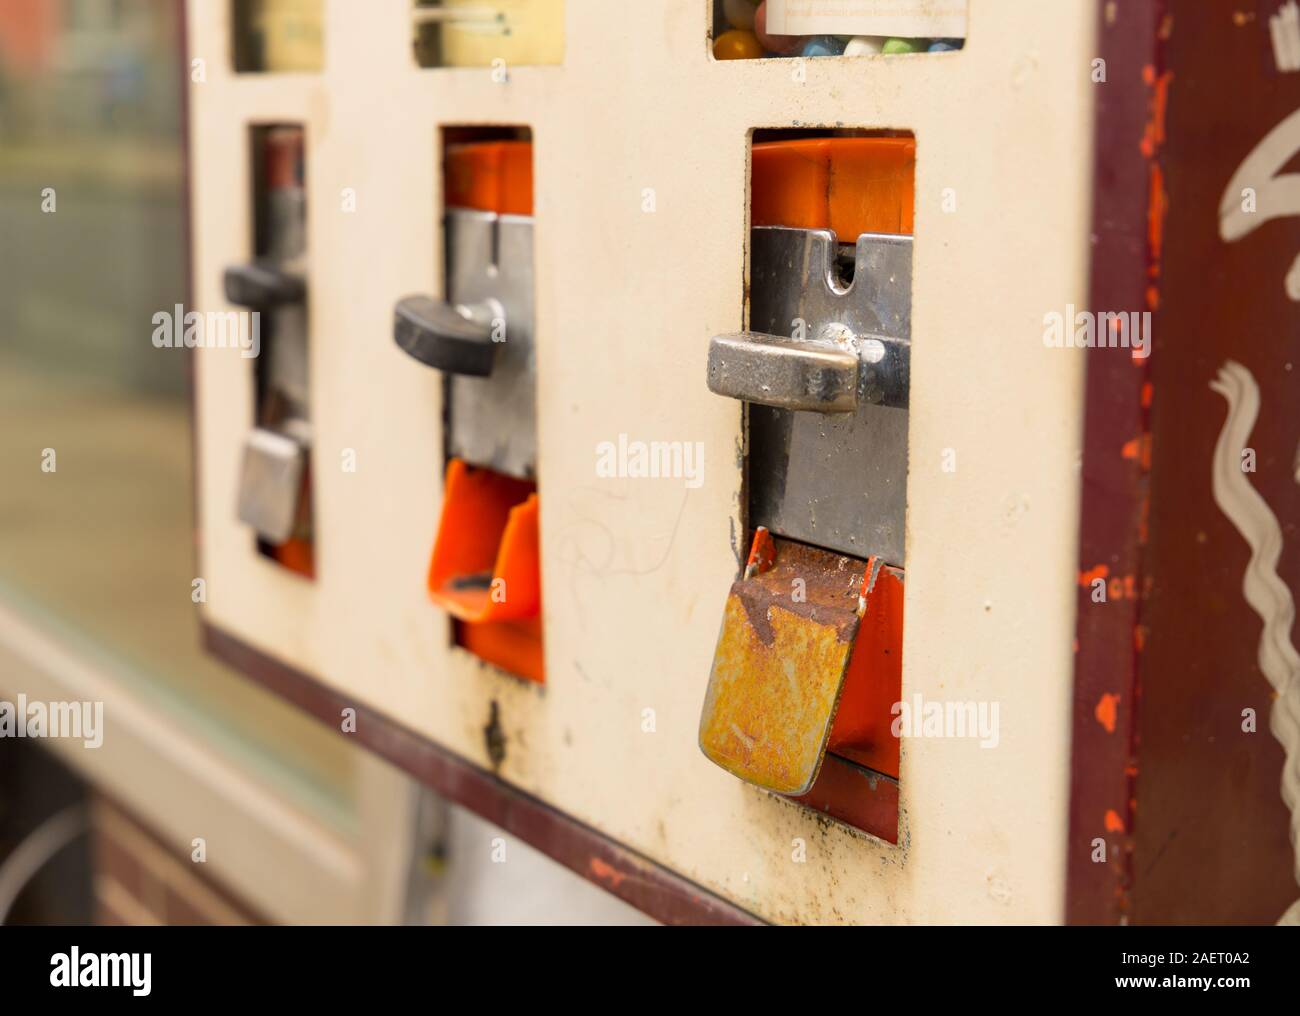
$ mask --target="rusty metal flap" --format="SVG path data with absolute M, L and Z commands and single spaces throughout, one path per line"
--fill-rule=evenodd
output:
M 701 720 L 699 738 L 702 751 L 716 764 L 750 783 L 785 795 L 807 794 L 817 777 L 828 741 L 860 621 L 860 598 L 865 564 L 860 560 L 771 537 L 760 529 L 745 577 L 734 583 L 728 596 Z

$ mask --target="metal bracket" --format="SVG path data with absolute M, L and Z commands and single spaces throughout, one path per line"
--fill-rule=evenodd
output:
M 714 337 L 710 343 L 708 385 L 715 393 L 783 409 L 829 413 L 852 412 L 859 403 L 906 407 L 909 388 L 911 237 L 865 233 L 856 240 L 851 281 L 843 285 L 835 266 L 842 261 L 834 232 L 759 226 L 752 230 L 752 331 Z
M 241 521 L 252 526 L 261 538 L 272 544 L 279 545 L 291 538 L 298 517 L 306 457 L 306 444 L 283 432 L 257 427 L 250 432 L 245 443 L 239 488 L 238 516 Z
M 748 401 L 750 521 L 780 535 L 860 558 L 876 555 L 896 567 L 904 564 L 910 340 L 912 237 L 863 233 L 852 247 L 839 245 L 833 231 L 756 226 L 751 234 L 750 332 L 713 337 L 710 345 L 708 383 L 713 392 Z
M 446 301 L 424 296 L 405 297 L 394 308 L 394 342 L 418 361 L 447 373 L 448 425 L 448 456 L 519 478 L 532 479 L 536 469 L 536 357 L 533 332 L 533 217 L 455 208 L 445 214 Z

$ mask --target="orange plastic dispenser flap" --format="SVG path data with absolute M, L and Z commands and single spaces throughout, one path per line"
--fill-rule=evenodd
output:
M 540 615 L 541 607 L 538 499 L 534 484 L 454 459 L 448 465 L 444 501 L 428 576 L 430 598 L 457 620 L 457 642 L 479 657 L 517 675 L 542 683 L 544 676 Z
M 457 643 L 477 656 L 509 673 L 540 683 L 544 683 L 544 658 L 540 617 L 527 620 L 477 623 L 457 622 Z
M 466 208 L 505 214 L 531 216 L 533 212 L 533 188 L 532 143 L 528 141 L 506 141 L 455 143 L 448 145 L 445 158 L 445 206 Z
M 878 558 L 868 560 L 867 576 L 863 589 L 865 609 L 855 642 L 827 749 L 871 769 L 897 779 L 899 772 L 899 739 L 892 734 L 893 707 L 901 698 L 904 581 L 902 570 L 878 566 Z
M 299 538 L 291 538 L 272 549 L 272 556 L 282 566 L 306 578 L 315 579 L 313 541 Z
M 448 466 L 444 501 L 428 577 L 428 587 L 432 599 L 460 621 L 477 622 L 524 619 L 538 616 L 540 604 L 537 495 L 533 483 L 485 469 L 472 467 L 454 458 Z
M 301 477 L 297 514 L 294 525 L 293 535 L 283 543 L 270 547 L 270 553 L 274 560 L 287 569 L 308 579 L 315 579 L 311 500 L 312 494 L 310 459 Z
M 752 145 L 751 225 L 811 229 L 832 229 L 842 243 L 853 243 L 862 232 L 912 235 L 914 210 L 915 139 L 899 137 L 837 137 L 765 142 Z

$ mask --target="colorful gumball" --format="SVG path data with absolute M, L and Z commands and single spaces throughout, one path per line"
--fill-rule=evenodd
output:
M 843 55 L 850 56 L 874 55 L 881 53 L 885 41 L 884 37 L 872 36 L 858 36 L 849 40 L 845 47 Z
M 714 40 L 713 55 L 717 60 L 749 59 L 762 57 L 765 51 L 753 32 L 735 29 L 723 33 Z

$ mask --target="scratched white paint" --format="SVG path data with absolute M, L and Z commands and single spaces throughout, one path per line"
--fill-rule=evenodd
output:
M 1228 401 L 1228 413 L 1217 441 L 1212 464 L 1213 494 L 1217 504 L 1242 535 L 1252 551 L 1241 585 L 1246 601 L 1264 622 L 1258 654 L 1258 665 L 1277 694 L 1270 712 L 1270 729 L 1286 751 L 1282 776 L 1282 796 L 1291 812 L 1291 840 L 1297 849 L 1296 874 L 1300 882 L 1300 740 L 1300 658 L 1289 637 L 1295 615 L 1293 596 L 1276 571 L 1283 543 L 1279 522 L 1263 497 L 1251 486 L 1241 466 L 1242 454 L 1259 413 L 1260 389 L 1248 369 L 1233 361 L 1227 361 L 1210 387 Z M 1300 925 L 1300 901 L 1295 902 L 1279 920 L 1280 924 Z
M 1289 0 L 1279 8 L 1277 13 L 1270 17 L 1270 35 L 1277 69 L 1281 72 L 1292 72 L 1300 70 L 1300 8 L 1294 0 Z
M 1227 185 L 1220 201 L 1220 236 L 1226 242 L 1235 242 L 1272 219 L 1300 214 L 1300 173 L 1278 174 L 1282 167 L 1289 162 L 1300 148 L 1300 109 L 1278 123 L 1243 160 Z M 1300 301 L 1300 256 L 1297 256 L 1286 276 L 1285 288 L 1289 299 Z

